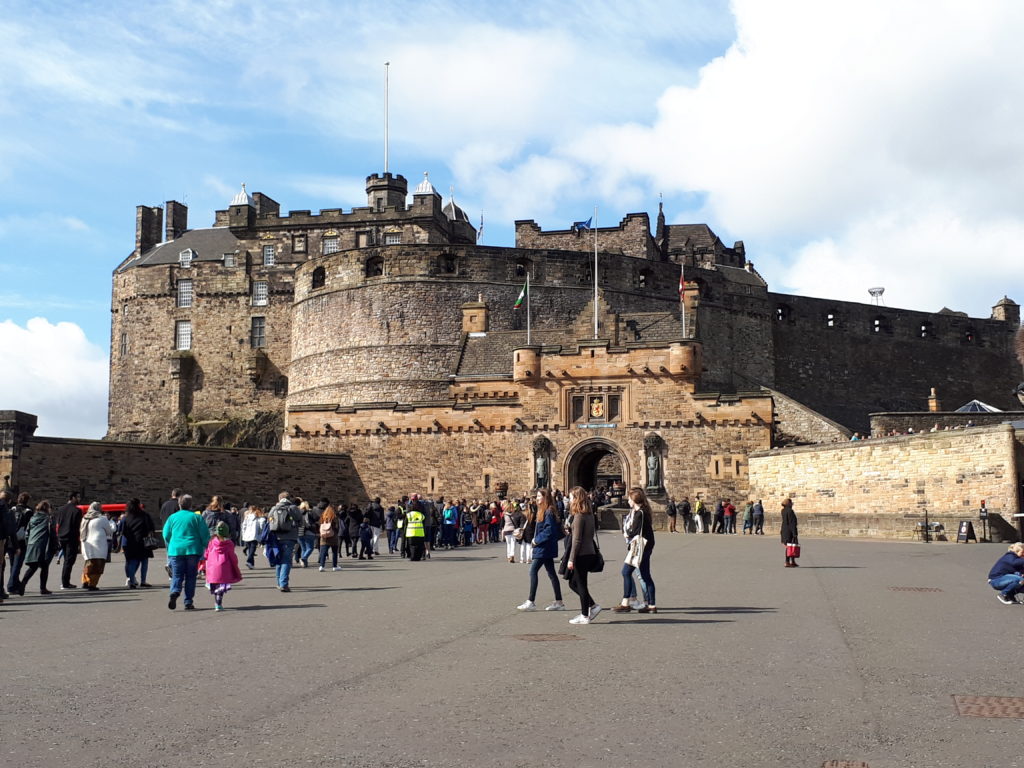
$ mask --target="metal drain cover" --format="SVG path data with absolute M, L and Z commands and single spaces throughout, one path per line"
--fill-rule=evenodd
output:
M 523 634 L 512 636 L 516 639 L 531 642 L 552 642 L 578 640 L 582 638 L 572 634 Z
M 870 768 L 868 763 L 860 761 L 834 760 L 829 760 L 822 763 L 822 768 Z
M 891 586 L 887 588 L 891 591 L 906 592 L 942 592 L 943 590 L 939 588 L 929 587 L 896 586 Z
M 1024 718 L 1024 697 L 973 696 L 955 695 L 953 696 L 959 715 L 966 717 L 999 718 Z

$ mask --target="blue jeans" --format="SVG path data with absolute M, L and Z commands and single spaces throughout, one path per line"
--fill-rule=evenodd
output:
M 292 567 L 292 560 L 296 544 L 296 540 L 282 540 L 278 543 L 281 549 L 280 563 L 276 567 L 277 587 L 285 587 L 289 586 L 289 578 Z
M 333 558 L 333 567 L 338 567 L 338 552 L 339 546 L 335 544 L 323 544 L 320 546 L 319 559 L 319 564 L 320 568 L 325 568 L 328 556 L 330 553 Z
M 254 567 L 255 561 L 255 556 L 258 545 L 257 540 L 243 542 L 243 546 L 246 558 L 246 562 L 250 567 Z
M 139 584 L 135 577 L 136 573 L 141 569 L 141 582 L 145 583 L 147 579 L 149 558 L 144 558 L 137 560 L 126 560 L 125 569 L 126 576 L 132 584 Z
M 396 551 L 398 547 L 398 533 L 399 533 L 397 529 L 390 529 L 392 530 L 387 530 L 387 534 L 389 550 L 389 553 L 392 553 Z
M 201 555 L 179 555 L 168 557 L 172 572 L 170 586 L 170 592 L 180 594 L 184 591 L 184 604 L 189 605 L 193 604 L 196 586 L 198 565 Z
M 643 551 L 639 568 L 624 563 L 621 570 L 624 581 L 624 598 L 631 599 L 636 597 L 636 589 L 632 578 L 634 571 L 638 571 L 641 589 L 645 602 L 649 605 L 656 605 L 655 598 L 655 585 L 650 570 L 650 562 L 654 544 L 650 541 Z
M 308 560 L 313 551 L 316 538 L 313 534 L 306 533 L 299 537 L 300 551 L 300 558 L 302 562 L 308 565 Z
M 992 588 L 1001 591 L 1005 598 L 1012 599 L 1020 592 L 1024 591 L 1024 586 L 1021 585 L 1022 574 L 1008 574 L 989 580 L 989 583 Z
M 553 558 L 535 558 L 532 561 L 529 573 L 530 579 L 530 590 L 529 599 L 531 602 L 535 600 L 538 587 L 538 573 L 541 567 L 545 568 L 547 572 L 553 588 L 555 600 L 560 602 L 562 599 L 560 584 L 555 570 Z

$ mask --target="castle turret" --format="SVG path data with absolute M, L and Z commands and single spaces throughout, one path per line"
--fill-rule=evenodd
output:
M 1012 327 L 1016 327 L 1020 325 L 1020 307 L 1017 303 L 1005 296 L 993 307 L 991 318 L 1009 323 Z
M 228 226 L 233 229 L 247 229 L 252 227 L 255 223 L 256 214 L 255 201 L 246 191 L 244 182 L 240 190 L 231 201 L 228 212 Z
M 372 174 L 366 178 L 366 189 L 368 205 L 376 211 L 382 211 L 386 208 L 397 208 L 404 210 L 408 189 L 408 183 L 402 175 L 395 176 L 390 173 Z

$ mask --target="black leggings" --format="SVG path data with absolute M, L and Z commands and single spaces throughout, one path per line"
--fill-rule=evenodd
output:
M 27 566 L 20 583 L 20 590 L 24 592 L 25 586 L 38 569 L 39 575 L 39 582 L 40 590 L 47 590 L 48 574 L 50 563 L 50 559 L 41 564 L 31 564 Z
M 581 614 L 587 617 L 591 608 L 596 604 L 589 592 L 588 587 L 589 570 L 596 555 L 582 555 L 573 562 L 574 567 L 569 578 L 569 585 L 573 592 L 580 596 L 581 606 Z

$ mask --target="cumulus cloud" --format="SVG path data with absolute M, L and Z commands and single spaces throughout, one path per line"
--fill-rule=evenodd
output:
M 0 323 L 0 348 L 11 363 L 0 378 L 0 401 L 7 408 L 36 414 L 39 418 L 37 434 L 100 439 L 105 433 L 108 386 L 108 360 L 105 352 L 87 340 L 79 325 L 67 322 L 54 323 L 37 316 L 21 326 L 9 320 Z

